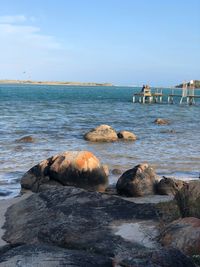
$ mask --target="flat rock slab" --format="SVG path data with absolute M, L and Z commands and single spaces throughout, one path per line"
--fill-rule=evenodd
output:
M 161 250 L 159 245 L 152 248 L 144 245 L 140 241 L 140 234 L 129 239 L 120 232 L 121 228 L 114 228 L 125 223 L 132 223 L 131 225 L 140 221 L 149 222 L 153 225 L 158 223 L 158 212 L 156 204 L 138 204 L 113 196 L 96 192 L 89 192 L 82 189 L 71 187 L 65 187 L 63 188 L 53 188 L 50 190 L 34 194 L 10 207 L 6 213 L 6 218 L 4 239 L 13 246 L 23 244 L 40 246 L 42 244 L 46 244 L 71 250 L 77 250 L 110 258 L 117 262 L 122 262 L 122 265 L 118 264 L 113 266 L 149 266 L 153 267 L 161 266 L 166 267 L 170 266 L 165 263 L 172 253 L 166 254 L 165 250 Z M 193 266 L 192 264 L 188 265 L 181 265 L 187 259 L 182 253 L 178 264 L 173 266 Z M 162 259 L 162 264 L 158 263 L 152 258 L 156 250 Z M 174 258 L 175 262 L 180 252 L 174 252 Z M 123 265 L 127 260 L 129 265 Z M 168 255 L 163 260 L 164 254 Z
M 33 267 L 66 267 L 64 266 L 71 267 L 112 267 L 112 260 L 107 257 L 97 255 L 89 253 L 83 251 L 69 250 L 51 246 L 45 245 L 24 245 L 17 247 L 6 251 L 0 252 L 0 267 Z
M 26 243 L 30 244 L 44 242 L 68 248 L 84 249 L 108 255 L 114 255 L 117 250 L 123 251 L 130 250 L 131 244 L 119 236 L 113 234 L 109 226 L 115 222 L 130 221 L 135 219 L 144 220 L 156 220 L 157 216 L 156 210 L 153 204 L 136 204 L 116 197 L 94 192 L 88 192 L 82 189 L 71 187 L 64 187 L 66 188 L 54 189 L 36 194 L 34 194 L 28 198 L 16 204 L 9 208 L 6 214 L 6 218 L 4 240 L 12 244 L 17 244 Z M 143 247 L 139 245 L 137 247 Z

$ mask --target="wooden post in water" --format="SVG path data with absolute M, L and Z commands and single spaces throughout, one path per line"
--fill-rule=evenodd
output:
M 187 103 L 190 105 L 195 104 L 194 91 L 194 82 L 195 81 L 191 80 L 189 86 L 187 99 Z
M 187 98 L 187 84 L 184 80 L 182 90 L 182 96 L 180 102 L 181 105 L 182 103 L 184 98 Z M 188 102 L 188 99 L 187 100 Z

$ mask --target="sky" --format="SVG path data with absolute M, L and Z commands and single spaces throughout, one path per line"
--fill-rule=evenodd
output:
M 109 82 L 118 85 L 126 85 L 135 86 L 146 84 L 161 86 L 170 86 L 181 83 L 183 80 L 200 79 L 200 0 L 65 0 L 0 0 L 0 79 L 13 79 L 51 81 Z

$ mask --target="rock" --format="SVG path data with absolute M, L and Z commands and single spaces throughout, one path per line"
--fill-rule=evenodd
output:
M 192 217 L 185 217 L 187 218 L 182 218 L 171 223 L 164 228 L 163 231 L 160 236 L 160 241 L 163 246 L 172 247 L 179 249 L 179 250 L 188 255 L 196 255 L 200 254 L 200 219 Z
M 175 179 L 164 177 L 156 184 L 156 193 L 162 195 L 175 195 L 186 183 L 183 181 Z
M 169 120 L 164 119 L 160 118 L 158 118 L 153 122 L 156 124 L 160 125 L 164 125 L 169 124 Z
M 118 263 L 118 265 L 114 265 L 114 266 L 119 267 L 196 267 L 196 266 L 190 258 L 185 256 L 185 255 L 178 250 L 174 249 L 170 248 L 172 249 L 160 249 L 152 252 L 150 257 L 148 258 L 145 254 L 140 252 L 140 256 L 138 258 L 130 257 L 125 259 Z M 140 260 L 137 259 L 140 258 Z
M 115 175 L 121 175 L 122 173 L 123 172 L 119 169 L 116 168 L 112 170 L 112 174 Z
M 50 267 L 58 267 L 62 266 L 75 267 L 86 267 L 84 266 L 91 267 L 112 267 L 112 261 L 110 258 L 87 252 L 75 250 L 70 250 L 48 245 L 40 244 L 42 245 L 36 245 L 23 245 L 13 248 L 8 249 L 4 252 L 0 252 L 0 267 L 15 267 L 19 266 L 30 267 L 36 267 L 34 266 L 43 267 L 47 266 Z
M 183 217 L 196 217 L 200 219 L 200 181 L 198 180 L 196 181 L 192 181 L 184 185 L 180 191 L 179 190 L 175 196 L 175 198 L 180 209 L 181 213 Z
M 101 125 L 93 129 L 84 135 L 84 137 L 87 141 L 98 142 L 110 142 L 117 141 L 118 139 L 118 137 L 116 131 L 111 127 L 107 125 Z
M 3 188 L 2 190 L 0 187 L 0 198 L 1 196 L 5 197 L 10 196 L 8 195 L 12 194 L 12 191 L 8 190 Z
M 84 188 L 90 190 L 100 191 L 104 191 L 108 184 L 107 169 L 101 165 L 98 159 L 91 153 L 87 151 L 69 151 L 54 156 L 48 159 L 41 162 L 33 167 L 26 173 L 24 175 L 21 180 L 21 188 L 26 189 L 36 192 L 40 191 L 40 187 L 45 184 L 61 186 L 74 186 Z
M 31 136 L 25 136 L 21 138 L 16 140 L 16 142 L 21 143 L 31 143 L 35 142 L 35 139 Z
M 117 191 L 120 195 L 124 195 L 128 197 L 137 197 L 152 194 L 154 194 L 154 190 L 155 178 L 156 175 L 153 169 L 147 164 L 140 164 L 122 174 L 122 175 L 118 180 L 116 185 Z
M 103 164 L 102 166 L 107 177 L 108 175 L 109 177 L 109 169 L 108 165 Z
M 169 130 L 164 130 L 159 132 L 161 133 L 165 134 L 163 133 L 170 134 L 174 134 L 178 133 L 174 130 L 173 129 Z
M 90 192 L 83 189 L 72 187 L 61 187 L 57 188 L 51 187 L 51 189 L 40 193 L 34 194 L 27 198 L 10 207 L 6 214 L 6 219 L 4 240 L 12 244 L 18 244 L 46 242 L 63 247 L 84 248 L 91 251 L 96 251 L 101 250 L 106 255 L 122 242 L 125 247 L 129 244 L 124 242 L 111 231 L 112 222 L 116 223 L 124 220 L 139 219 L 156 220 L 157 216 L 157 209 L 151 204 L 137 204 L 121 199 L 118 197 L 96 192 Z
M 188 258 L 178 251 L 162 249 L 160 247 L 150 248 L 143 245 L 137 242 L 137 238 L 130 241 L 123 238 L 114 231 L 112 227 L 119 225 L 124 222 L 137 222 L 144 220 L 159 224 L 159 219 L 156 206 L 153 204 L 138 204 L 117 197 L 95 192 L 89 192 L 79 188 L 69 187 L 56 188 L 52 187 L 50 190 L 34 194 L 10 207 L 6 213 L 5 233 L 3 239 L 10 243 L 11 247 L 8 251 L 0 252 L 0 263 L 4 260 L 23 260 L 27 255 L 27 263 L 32 255 L 34 262 L 46 260 L 48 264 L 44 266 L 50 266 L 50 260 L 59 260 L 63 257 L 63 266 L 92 266 L 93 262 L 97 262 L 95 266 L 106 266 L 110 263 L 109 258 L 113 258 L 113 266 L 163 267 L 180 266 L 194 266 Z M 169 265 L 173 259 L 174 265 Z M 18 245 L 20 247 L 11 248 Z M 54 246 L 52 249 L 48 246 Z M 61 266 L 55 264 L 52 266 Z M 70 258 L 71 262 L 67 262 Z
M 135 141 L 137 139 L 136 135 L 128 131 L 119 131 L 121 132 L 117 133 L 118 138 L 122 140 L 133 141 Z

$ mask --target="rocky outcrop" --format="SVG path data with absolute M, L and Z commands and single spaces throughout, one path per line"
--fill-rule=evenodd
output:
M 130 197 L 135 197 L 142 196 L 150 194 L 154 194 L 154 189 L 155 179 L 156 175 L 153 169 L 147 164 L 141 164 L 136 166 L 132 169 L 128 170 L 124 173 L 122 175 L 117 182 L 116 186 L 118 194 Z
M 19 266 L 29 267 L 27 266 L 33 267 L 37 266 L 38 267 L 58 267 L 62 266 L 75 267 L 96 267 L 94 266 L 101 267 L 112 267 L 112 259 L 87 252 L 82 251 L 65 249 L 54 246 L 48 245 L 38 244 L 36 245 L 23 245 L 13 248 L 8 249 L 0 253 L 0 267 L 15 267 Z
M 30 169 L 27 173 L 25 173 L 21 180 L 21 188 L 30 190 L 34 192 L 38 192 L 44 184 L 62 186 L 74 186 L 84 188 L 89 190 L 102 191 L 106 189 L 108 182 L 108 176 L 107 178 L 108 171 L 106 167 L 101 165 L 98 159 L 91 153 L 87 151 L 69 151 L 54 156 L 41 162 L 35 166 Z
M 178 249 L 184 253 L 188 255 L 196 255 L 200 254 L 200 219 L 192 217 L 185 217 L 187 218 L 182 218 L 173 222 L 166 226 L 161 234 L 160 239 L 161 244 L 168 247 L 173 247 Z
M 164 177 L 156 184 L 156 193 L 162 195 L 175 195 L 186 183 L 180 180 Z
M 111 127 L 107 125 L 101 125 L 93 129 L 84 135 L 84 137 L 87 141 L 96 142 L 110 142 L 117 141 L 118 139 L 118 137 L 116 131 Z
M 115 228 L 124 222 L 137 222 L 141 220 L 145 220 L 158 223 L 157 209 L 155 205 L 151 204 L 138 204 L 116 197 L 94 192 L 88 192 L 82 189 L 72 187 L 52 188 L 50 190 L 34 194 L 10 207 L 6 214 L 5 233 L 3 238 L 12 245 L 7 251 L 0 252 L 0 263 L 11 260 L 15 261 L 19 259 L 22 260 L 27 256 L 27 263 L 30 259 L 30 255 L 33 255 L 33 261 L 37 263 L 39 259 L 42 262 L 50 260 L 59 260 L 63 257 L 63 266 L 104 266 L 112 266 L 165 267 L 178 266 L 193 267 L 192 262 L 179 251 L 162 249 L 159 246 L 150 248 L 138 242 L 137 238 L 133 236 L 133 240 L 128 240 L 115 231 Z M 112 257 L 112 263 L 108 260 Z M 70 260 L 71 263 L 64 265 Z M 20 247 L 12 248 L 17 245 Z M 37 246 L 38 251 L 34 250 Z
M 155 124 L 160 125 L 166 125 L 170 123 L 169 120 L 164 119 L 160 118 L 157 118 L 154 122 Z
M 181 190 L 176 193 L 175 198 L 180 209 L 181 213 L 183 217 L 196 217 L 200 219 L 200 181 L 199 180 L 195 181 L 192 181 L 184 185 Z
M 129 141 L 135 141 L 137 139 L 136 135 L 131 132 L 127 131 L 121 131 L 117 133 L 118 138 L 122 140 Z
M 16 140 L 17 143 L 31 143 L 35 142 L 35 138 L 34 138 L 31 136 L 25 136 L 21 138 Z

